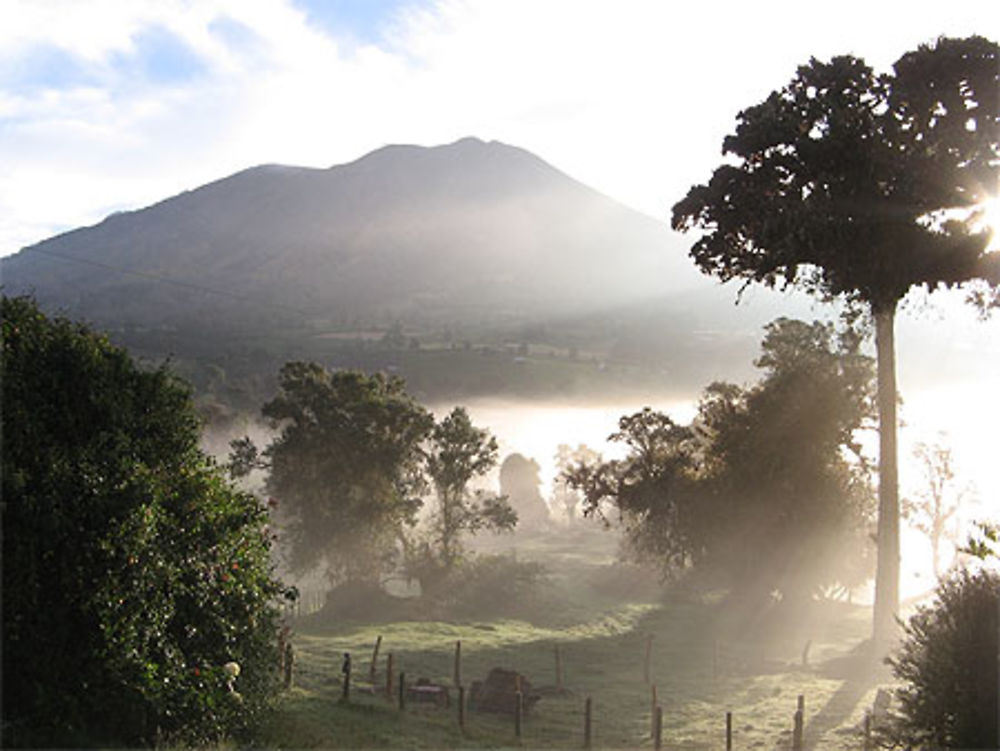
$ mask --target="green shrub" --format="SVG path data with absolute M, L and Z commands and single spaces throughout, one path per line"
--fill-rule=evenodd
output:
M 520 560 L 508 555 L 479 555 L 465 561 L 436 586 L 431 596 L 446 610 L 447 614 L 459 617 L 474 617 L 479 618 L 523 615 L 536 609 L 543 585 L 547 579 L 547 571 L 541 563 Z
M 896 657 L 889 660 L 896 676 L 907 683 L 897 693 L 902 711 L 890 731 L 893 741 L 904 746 L 971 749 L 996 747 L 997 737 L 998 599 L 1000 595 L 1000 575 L 987 571 L 972 573 L 961 571 L 939 585 L 933 606 L 920 608 L 905 627 L 905 639 Z
M 198 743 L 244 733 L 266 707 L 277 685 L 276 635 L 280 586 L 272 576 L 267 512 L 252 496 L 236 491 L 198 447 L 199 424 L 188 390 L 165 367 L 150 372 L 138 368 L 126 353 L 83 325 L 44 316 L 32 300 L 2 298 L 3 558 L 3 745 L 151 744 L 158 738 L 181 743 Z M 233 661 L 241 667 L 233 681 L 224 666 Z

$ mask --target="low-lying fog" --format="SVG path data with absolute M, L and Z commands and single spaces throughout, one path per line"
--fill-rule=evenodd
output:
M 957 518 L 960 542 L 964 542 L 972 521 L 1000 517 L 1000 476 L 995 432 L 1000 428 L 1000 402 L 996 392 L 1000 384 L 1000 320 L 979 323 L 970 309 L 962 307 L 936 319 L 900 317 L 897 341 L 897 371 L 901 398 L 899 444 L 901 497 L 913 496 L 927 487 L 926 477 L 913 452 L 916 443 L 940 444 L 951 449 L 959 485 L 969 488 Z M 541 495 L 549 501 L 556 469 L 555 456 L 560 443 L 575 448 L 582 443 L 610 458 L 621 456 L 621 448 L 608 443 L 607 437 L 617 429 L 618 418 L 647 406 L 663 411 L 685 425 L 695 415 L 698 393 L 615 402 L 582 404 L 483 398 L 429 405 L 439 419 L 459 403 L 467 408 L 475 425 L 487 428 L 499 439 L 501 461 L 511 453 L 520 453 L 540 465 Z M 928 592 L 933 586 L 930 545 L 926 538 L 902 521 L 903 570 L 901 588 L 904 599 Z M 248 419 L 237 435 L 249 432 L 261 449 L 271 440 L 267 430 Z M 236 436 L 205 436 L 206 449 L 224 458 L 229 439 Z M 877 435 L 872 431 L 861 438 L 872 459 L 877 457 Z M 942 549 L 942 564 L 950 563 L 952 550 Z M 496 470 L 488 480 L 494 489 L 498 483 Z
M 927 487 L 921 465 L 914 459 L 913 450 L 916 443 L 941 444 L 951 448 L 960 485 L 967 483 L 971 491 L 963 502 L 957 522 L 962 542 L 973 520 L 995 517 L 1000 511 L 1000 477 L 996 465 L 998 458 L 993 432 L 1000 427 L 1000 404 L 986 384 L 955 383 L 929 387 L 906 395 L 899 414 L 903 423 L 899 433 L 900 485 L 901 496 L 911 495 Z M 474 424 L 490 429 L 500 442 L 500 460 L 514 452 L 535 460 L 540 465 L 541 493 L 547 499 L 551 498 L 557 447 L 568 443 L 573 449 L 583 443 L 612 459 L 621 455 L 621 448 L 606 440 L 617 428 L 618 418 L 647 406 L 665 412 L 680 423 L 688 423 L 696 412 L 697 396 L 688 399 L 666 398 L 624 403 L 578 406 L 563 404 L 486 399 L 465 402 Z M 903 599 L 923 594 L 933 587 L 930 544 L 925 537 L 902 521 L 902 567 L 901 592 Z M 864 445 L 873 460 L 877 455 L 877 434 L 864 436 Z M 442 415 L 454 405 L 434 405 L 435 414 Z M 946 547 L 942 551 L 942 563 L 947 565 L 953 552 Z

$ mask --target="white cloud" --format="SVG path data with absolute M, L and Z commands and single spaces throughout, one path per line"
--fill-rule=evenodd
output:
M 387 142 L 443 143 L 469 134 L 524 146 L 597 189 L 662 218 L 690 183 L 705 179 L 720 157 L 719 148 L 739 109 L 755 102 L 784 82 L 807 57 L 852 52 L 883 69 L 903 52 L 940 34 L 998 33 L 984 24 L 990 2 L 919 10 L 911 3 L 844 3 L 805 13 L 799 3 L 667 3 L 654 0 L 448 0 L 401 10 L 388 24 L 379 47 L 329 35 L 289 0 L 66 0 L 13 0 L 0 7 L 0 62 L 15 60 L 38 44 L 61 48 L 88 66 L 88 79 L 80 86 L 0 92 L 0 253 L 7 253 L 69 224 L 97 221 L 109 206 L 140 206 L 253 164 L 272 161 L 321 166 L 348 161 Z M 142 33 L 151 28 L 167 29 L 193 51 L 205 68 L 169 85 L 152 83 L 128 64 Z

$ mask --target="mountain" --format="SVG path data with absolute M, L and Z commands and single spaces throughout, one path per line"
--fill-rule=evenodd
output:
M 291 319 L 319 319 L 345 325 L 351 321 L 425 318 L 543 316 L 593 311 L 663 296 L 698 284 L 698 276 L 663 224 L 633 211 L 584 186 L 528 152 L 508 145 L 469 138 L 441 147 L 388 146 L 348 164 L 321 169 L 269 165 L 254 167 L 140 210 L 113 214 L 97 225 L 55 236 L 3 260 L 0 269 L 8 294 L 31 289 L 40 301 L 104 325 L 161 325 L 194 320 L 215 321 L 244 317 L 264 309 Z
M 60 234 L 0 260 L 0 277 L 6 294 L 32 293 L 46 309 L 90 321 L 139 355 L 157 360 L 169 356 L 198 388 L 249 404 L 266 393 L 280 364 L 289 359 L 313 359 L 336 366 L 398 370 L 424 396 L 508 392 L 559 394 L 636 386 L 636 367 L 645 372 L 638 389 L 661 388 L 666 373 L 676 389 L 695 390 L 714 378 L 747 374 L 765 321 L 796 310 L 776 294 L 756 289 L 754 306 L 733 306 L 733 292 L 700 275 L 686 256 L 686 244 L 663 223 L 636 212 L 583 185 L 525 149 L 469 138 L 439 147 L 387 146 L 348 164 L 318 169 L 270 165 L 255 167 L 135 211 L 113 214 L 97 225 Z M 525 368 L 523 353 L 544 353 L 548 360 Z

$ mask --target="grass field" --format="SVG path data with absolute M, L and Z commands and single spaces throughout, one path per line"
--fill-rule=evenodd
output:
M 799 694 L 805 697 L 804 749 L 862 748 L 860 728 L 878 687 L 892 684 L 885 667 L 873 667 L 860 648 L 870 630 L 870 609 L 839 603 L 817 603 L 811 612 L 791 622 L 777 610 L 753 617 L 735 616 L 712 597 L 661 590 L 643 572 L 609 562 L 607 546 L 595 545 L 581 558 L 572 538 L 555 534 L 552 540 L 522 544 L 518 555 L 546 561 L 552 573 L 545 606 L 515 617 L 455 621 L 393 621 L 370 623 L 334 620 L 325 612 L 295 622 L 295 685 L 285 693 L 262 742 L 274 748 L 580 748 L 584 742 L 584 700 L 591 697 L 594 748 L 652 748 L 652 686 L 663 711 L 663 748 L 724 749 L 726 713 L 731 711 L 734 749 L 788 749 Z M 484 678 L 492 667 L 514 669 L 526 676 L 543 697 L 525 718 L 518 739 L 512 717 L 467 711 L 464 731 L 459 728 L 455 689 L 448 709 L 410 703 L 402 710 L 384 694 L 386 655 L 392 652 L 395 672 L 404 670 L 409 684 L 421 676 L 451 687 L 456 643 L 460 639 L 462 684 Z M 350 702 L 341 701 L 341 662 L 344 651 L 351 653 L 355 669 Z M 374 686 L 368 676 L 376 637 L 383 637 Z M 555 649 L 558 644 L 565 692 L 555 693 Z M 648 646 L 650 655 L 648 682 L 645 661 Z M 803 664 L 803 652 L 808 641 L 808 662 Z

